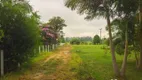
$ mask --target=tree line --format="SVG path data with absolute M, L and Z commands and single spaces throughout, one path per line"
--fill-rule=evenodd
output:
M 100 44 L 102 43 L 100 42 L 105 40 L 101 40 L 100 36 L 96 35 L 93 37 L 93 38 L 88 36 L 84 37 L 67 37 L 65 38 L 65 42 L 70 42 L 70 44 L 78 44 L 76 45 L 83 44 L 89 44 L 87 45 L 96 44 Z

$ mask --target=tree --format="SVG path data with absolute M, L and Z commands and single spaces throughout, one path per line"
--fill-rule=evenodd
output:
M 113 10 L 114 8 L 112 7 L 115 7 L 113 4 L 115 0 L 66 0 L 65 5 L 73 10 L 77 9 L 75 10 L 77 10 L 79 14 L 86 14 L 87 16 L 86 15 L 85 19 L 90 20 L 94 19 L 96 17 L 102 17 L 106 19 L 107 21 L 109 36 L 110 43 L 110 47 L 112 58 L 112 62 L 115 75 L 118 76 L 120 75 L 117 63 L 116 62 L 115 52 L 114 49 L 112 39 L 111 27 L 110 22 L 110 18 L 114 16 Z
M 123 62 L 121 67 L 120 74 L 121 76 L 125 76 L 126 68 L 127 61 L 128 51 L 128 46 L 129 42 L 128 39 L 129 41 L 128 31 L 130 27 L 129 23 L 130 25 L 129 21 L 130 23 L 130 21 L 132 17 L 133 16 L 134 16 L 137 10 L 137 1 L 135 0 L 129 0 L 125 1 L 127 0 L 121 0 L 123 1 L 118 0 L 116 4 L 117 4 L 116 11 L 117 13 L 118 11 L 118 17 L 120 17 L 122 19 L 124 27 L 123 29 L 125 34 L 124 33 L 125 37 L 125 46 L 124 55 Z
M 73 38 L 70 42 L 70 44 L 74 44 L 73 45 L 75 44 L 78 45 L 82 42 L 78 39 L 77 38 Z
M 138 68 L 142 70 L 142 34 L 141 36 L 142 32 L 142 1 L 140 0 L 138 0 L 139 4 L 138 3 L 139 9 L 138 7 L 139 15 L 139 30 L 138 28 L 139 39 L 138 39 L 140 47 L 140 58 L 138 66 Z
M 38 21 L 39 17 L 38 19 L 33 13 L 33 11 L 29 11 L 28 7 L 26 9 L 25 6 L 24 7 L 23 3 L 12 2 L 12 1 L 13 0 L 7 0 L 7 1 L 3 0 L 5 1 L 0 1 L 0 14 L 1 12 L 0 19 L 0 30 L 2 30 L 4 35 L 2 38 L 0 43 L 4 51 L 5 55 L 4 57 L 5 61 L 5 71 L 10 71 L 17 68 L 17 65 L 22 63 L 28 60 L 30 56 L 33 56 L 34 54 L 35 49 L 38 47 L 39 35 Z M 28 5 L 28 3 L 26 4 Z
M 59 41 L 62 43 L 65 43 L 65 39 L 63 35 L 62 35 Z
M 51 18 L 47 24 L 48 24 L 50 29 L 54 31 L 58 37 L 59 38 L 62 36 L 63 32 L 63 30 L 62 32 L 63 28 L 67 26 L 65 23 L 65 20 L 58 16 L 56 17 Z
M 101 40 L 99 36 L 97 35 L 95 35 L 93 39 L 93 44 L 99 44 Z
M 47 24 L 51 26 L 50 27 L 53 31 L 58 32 L 62 31 L 64 26 L 65 27 L 68 25 L 65 24 L 65 20 L 58 16 L 59 17 L 55 17 L 51 18 Z

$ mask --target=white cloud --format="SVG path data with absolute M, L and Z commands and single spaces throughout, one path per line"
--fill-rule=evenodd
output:
M 105 31 L 106 21 L 107 20 L 101 19 L 99 20 L 95 19 L 92 21 L 88 21 L 84 20 L 84 15 L 82 16 L 78 14 L 77 13 L 76 11 L 72 11 L 65 6 L 64 5 L 64 0 L 30 0 L 30 3 L 33 7 L 35 11 L 39 11 L 39 13 L 41 16 L 41 21 L 48 22 L 48 20 L 54 16 L 59 16 L 63 18 L 64 19 L 65 19 L 67 25 L 68 25 L 65 29 L 64 27 L 65 36 L 70 36 L 68 37 L 75 36 L 93 36 L 96 34 L 100 35 L 99 34 L 99 30 L 100 28 L 104 29 L 102 31 L 102 36 L 106 36 L 107 38 L 107 32 Z

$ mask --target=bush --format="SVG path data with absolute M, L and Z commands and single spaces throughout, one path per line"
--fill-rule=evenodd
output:
M 78 45 L 82 42 L 78 39 L 76 38 L 75 38 L 71 40 L 70 43 L 70 44 L 75 45 L 73 44 Z
M 17 65 L 22 63 L 29 59 L 30 57 L 34 55 L 35 49 L 36 47 L 37 49 L 39 38 L 39 34 L 40 36 L 38 25 L 38 19 L 34 12 L 30 11 L 24 7 L 24 5 L 20 3 L 21 4 L 16 3 L 12 3 L 5 1 L 0 3 L 0 14 L 1 12 L 0 19 L 0 30 L 2 30 L 4 34 L 3 38 L 1 40 L 1 44 L 4 51 L 5 67 L 5 72 L 10 71 L 17 68 Z M 32 15 L 27 15 L 30 14 Z
M 124 54 L 124 45 L 122 44 L 118 44 L 115 46 L 115 50 L 117 54 L 122 55 Z
M 101 41 L 100 37 L 97 35 L 95 35 L 93 39 L 93 44 L 99 44 Z

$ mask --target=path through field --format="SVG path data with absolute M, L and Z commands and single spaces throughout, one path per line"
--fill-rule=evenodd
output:
M 70 52 L 71 48 L 71 46 L 67 45 L 60 48 L 60 49 L 54 52 L 55 53 L 43 61 L 41 61 L 32 67 L 31 70 L 24 74 L 25 75 L 20 76 L 19 80 L 75 80 L 74 75 L 74 73 L 70 71 L 69 66 L 68 68 L 68 63 L 71 58 Z

